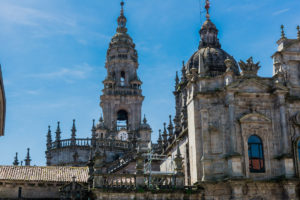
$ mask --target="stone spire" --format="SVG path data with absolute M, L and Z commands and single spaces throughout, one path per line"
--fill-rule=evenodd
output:
M 199 46 L 199 50 L 201 48 L 210 47 L 221 48 L 218 37 L 218 31 L 215 25 L 211 22 L 209 12 L 210 7 L 210 3 L 209 0 L 206 0 L 206 3 L 205 8 L 207 13 L 206 14 L 206 20 L 199 31 L 201 39 Z
M 285 35 L 284 26 L 285 25 L 281 25 L 281 38 L 282 40 L 287 39 Z
M 300 40 L 300 26 L 298 24 L 297 29 L 297 39 Z
M 181 72 L 182 72 L 181 82 L 185 82 L 186 80 L 186 73 L 185 64 L 183 60 L 182 62 L 182 68 Z
M 95 147 L 96 141 L 96 130 L 95 123 L 95 119 L 93 119 L 92 130 L 91 128 L 92 136 L 92 141 L 91 142 L 93 147 Z
M 30 158 L 30 148 L 27 148 L 27 154 L 25 160 L 24 158 L 25 164 L 25 166 L 30 166 L 31 159 Z
M 170 114 L 169 116 L 169 123 L 168 127 L 169 137 L 168 141 L 169 139 L 169 143 L 171 143 L 173 138 L 173 127 L 174 129 L 172 122 L 172 118 Z
M 144 113 L 143 124 L 147 124 L 147 122 L 146 115 Z
M 71 131 L 71 145 L 75 146 L 76 144 L 76 133 L 77 129 L 76 131 L 75 119 L 73 119 L 73 123 Z
M 89 159 L 87 165 L 89 169 L 89 176 L 88 181 L 91 185 L 93 180 L 94 167 L 93 169 L 94 163 L 93 155 L 92 151 L 92 147 L 90 150 Z
M 48 126 L 47 141 L 47 150 L 50 150 L 52 146 L 52 139 L 51 132 L 51 128 L 52 127 Z
M 118 21 L 118 25 L 117 32 L 120 33 L 126 33 L 127 31 L 126 24 L 127 20 L 125 16 L 124 15 L 124 1 L 122 1 L 120 5 L 121 5 L 121 7 L 120 16 L 118 18 L 117 23 Z
M 183 164 L 182 166 L 183 162 L 183 159 L 180 152 L 179 145 L 178 143 L 177 148 L 177 153 L 175 159 L 174 158 L 176 169 L 175 167 L 176 173 L 177 174 L 183 174 Z
M 18 153 L 16 151 L 16 155 L 15 155 L 13 164 L 14 166 L 18 166 L 19 164 L 18 157 Z
M 159 129 L 159 134 L 158 141 L 157 141 L 160 148 L 164 145 L 163 144 L 161 133 L 161 129 Z
M 179 83 L 178 71 L 176 71 L 175 84 L 175 92 L 177 90 Z
M 163 143 L 165 149 L 166 148 L 168 144 L 168 136 L 166 128 L 166 123 L 162 124 L 164 125 L 163 136 L 162 134 L 163 139 Z
M 57 125 L 56 134 L 56 138 L 55 143 L 56 141 L 56 147 L 59 148 L 60 147 L 61 133 L 60 127 L 60 123 L 58 120 Z

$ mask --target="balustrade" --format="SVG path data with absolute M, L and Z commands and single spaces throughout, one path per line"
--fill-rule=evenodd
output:
M 112 189 L 134 189 L 135 187 L 135 175 L 133 174 L 108 174 L 104 176 L 103 175 L 104 181 L 103 188 Z
M 57 141 L 52 142 L 51 145 L 51 149 L 61 148 L 65 147 L 74 146 L 90 147 L 93 139 L 87 138 L 84 139 L 68 139 Z M 130 149 L 132 146 L 132 144 L 127 141 L 116 140 L 106 139 L 99 139 L 98 138 L 97 143 L 100 147 L 112 147 L 124 149 Z
M 183 185 L 177 185 L 176 182 L 177 175 L 173 174 L 156 174 L 148 175 L 144 174 L 140 175 L 134 174 L 103 174 L 102 176 L 103 180 L 103 184 L 100 188 L 111 189 L 127 189 L 132 190 L 138 188 L 137 185 L 137 176 L 142 177 L 143 188 L 147 188 L 151 190 L 172 189 L 181 188 L 185 189 Z M 178 177 L 181 178 L 183 177 Z

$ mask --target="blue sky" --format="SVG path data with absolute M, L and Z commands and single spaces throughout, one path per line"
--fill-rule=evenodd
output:
M 77 136 L 81 138 L 89 137 L 93 118 L 99 119 L 101 112 L 99 105 L 99 98 L 101 94 L 102 82 L 106 74 L 104 66 L 106 53 L 110 39 L 114 34 L 117 26 L 116 21 L 120 11 L 119 0 L 91 0 L 87 1 L 71 0 L 0 0 L 0 61 L 2 68 L 7 100 L 6 127 L 5 136 L 0 138 L 0 165 L 11 165 L 15 152 L 19 152 L 19 159 L 25 159 L 27 146 L 31 148 L 32 165 L 45 165 L 45 154 L 47 126 L 51 124 L 53 133 L 56 127 L 56 122 L 61 120 L 62 138 L 68 138 L 71 133 L 72 119 L 76 118 Z M 143 105 L 143 109 L 153 130 L 153 140 L 157 138 L 158 129 L 162 127 L 163 122 L 168 120 L 168 114 L 174 114 L 174 99 L 172 93 L 174 86 L 174 78 L 176 70 L 180 70 L 182 61 L 187 61 L 198 47 L 199 37 L 198 31 L 204 19 L 204 14 L 200 19 L 200 10 L 204 11 L 202 2 L 201 10 L 199 0 L 127 0 L 125 7 L 125 14 L 128 20 L 127 26 L 138 50 L 140 67 L 138 73 L 143 82 L 143 93 L 146 98 Z M 280 36 L 280 25 L 285 24 L 287 37 L 295 39 L 297 34 L 296 27 L 300 22 L 300 0 L 211 0 L 211 19 L 217 25 L 222 48 L 235 57 L 237 61 L 253 56 L 255 61 L 260 61 L 262 67 L 259 74 L 268 77 L 272 76 L 272 61 L 270 57 L 276 50 L 276 42 Z

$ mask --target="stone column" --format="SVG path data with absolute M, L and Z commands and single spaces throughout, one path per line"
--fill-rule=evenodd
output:
M 278 101 L 280 112 L 280 121 L 282 137 L 282 153 L 285 154 L 289 153 L 288 139 L 287 126 L 286 116 L 285 99 L 285 95 L 282 93 L 277 93 Z
M 137 151 L 136 164 L 136 188 L 143 188 L 145 187 L 144 170 L 144 160 L 142 154 L 142 153 L 139 148 Z
M 234 94 L 233 92 L 229 92 L 226 97 L 228 107 L 229 121 L 229 128 L 230 144 L 229 148 L 227 152 L 228 156 L 228 171 L 230 176 L 238 177 L 242 176 L 242 167 L 241 156 L 239 152 L 238 154 L 237 147 L 237 141 L 236 137 L 237 137 L 236 133 L 235 124 L 235 111 L 234 98 Z
M 177 150 L 177 154 L 174 160 L 175 162 L 176 169 L 175 167 L 176 175 L 176 185 L 175 187 L 179 189 L 183 189 L 184 187 L 184 181 L 183 164 L 183 159 L 180 152 L 179 145 L 178 143 Z
M 285 195 L 286 193 L 287 200 L 296 200 L 296 184 L 291 182 L 285 182 L 283 188 L 284 186 Z
M 284 176 L 289 178 L 294 176 L 294 165 L 293 158 L 291 154 L 291 148 L 290 150 L 288 139 L 289 141 L 288 134 L 288 130 L 286 116 L 285 97 L 285 92 L 276 92 L 277 94 L 279 107 L 280 117 L 281 132 L 282 138 L 282 153 L 281 157 L 283 164 L 284 169 L 283 170 L 283 174 Z
M 236 141 L 235 124 L 235 119 L 234 121 L 235 113 L 234 98 L 234 94 L 233 92 L 229 92 L 226 97 L 228 107 L 229 121 L 229 126 L 230 144 L 230 148 L 228 153 L 231 154 L 232 154 L 236 153 L 237 149 L 236 148 Z

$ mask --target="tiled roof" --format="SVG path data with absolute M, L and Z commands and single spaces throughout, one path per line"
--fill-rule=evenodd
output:
M 23 181 L 46 182 L 72 182 L 72 177 L 76 177 L 75 181 L 78 182 L 83 183 L 87 182 L 88 178 L 88 167 L 77 167 L 55 166 L 49 166 L 45 167 L 35 166 L 0 166 L 0 180 L 19 181 Z

